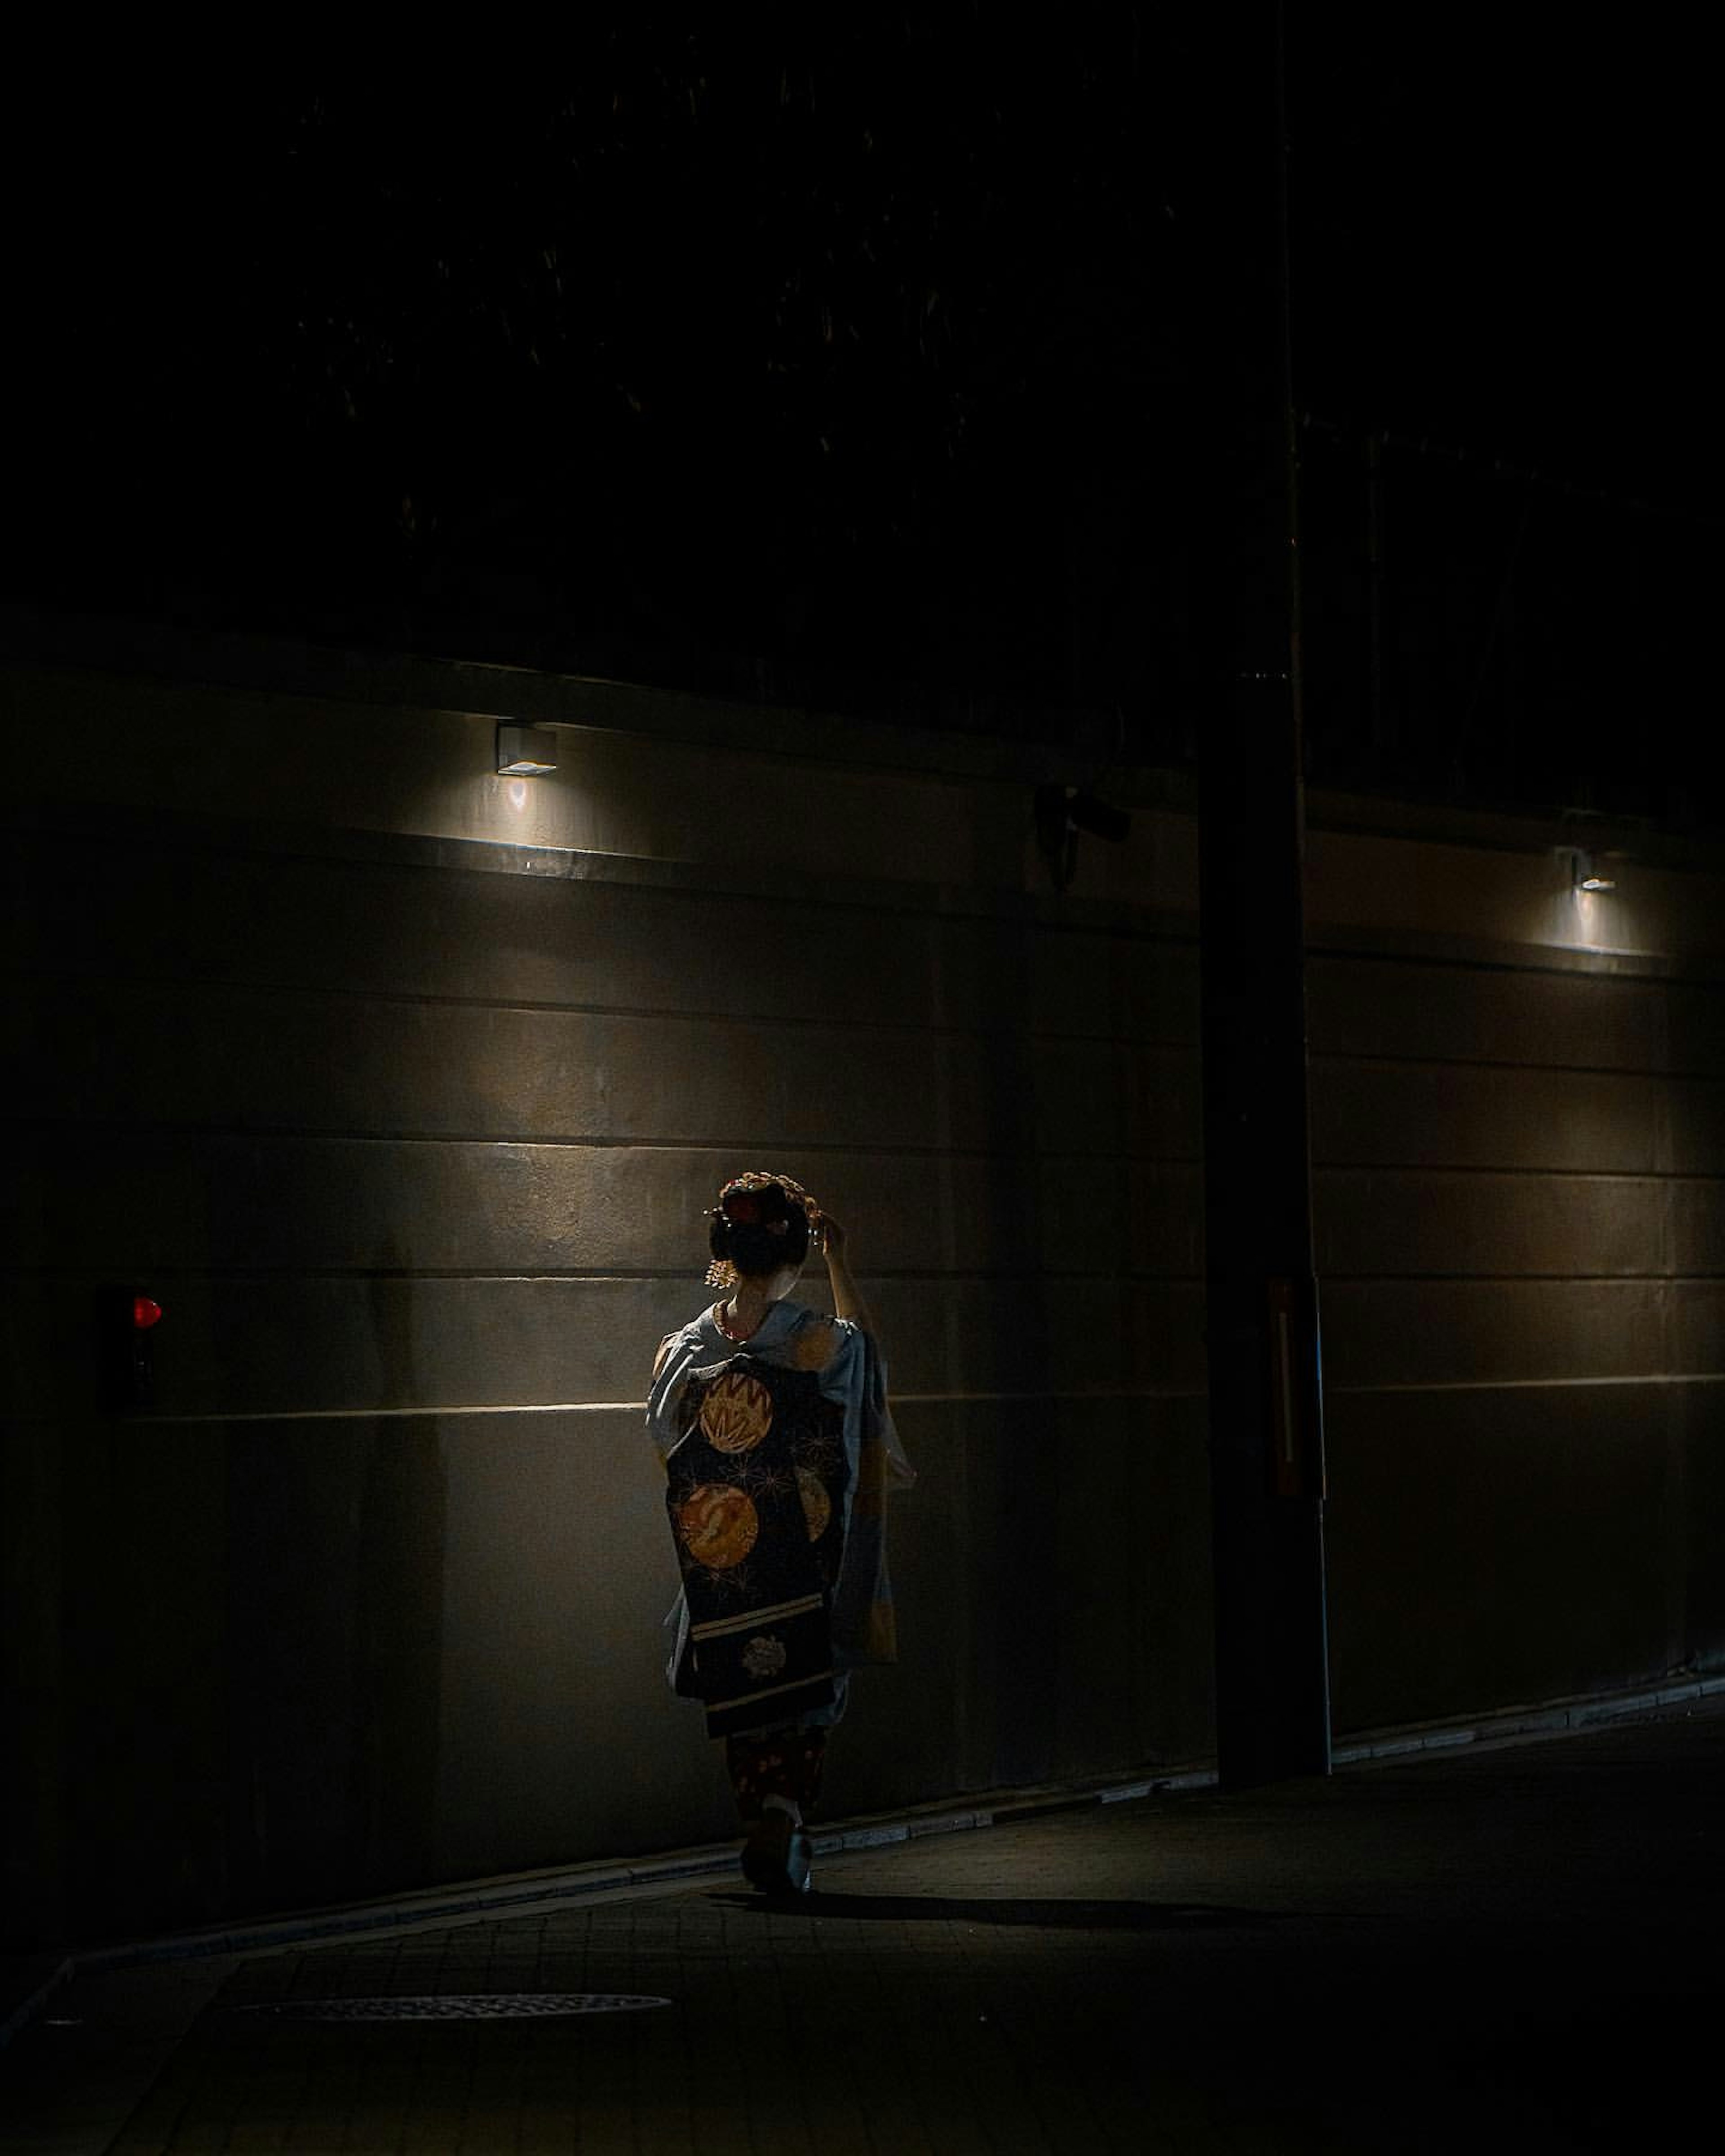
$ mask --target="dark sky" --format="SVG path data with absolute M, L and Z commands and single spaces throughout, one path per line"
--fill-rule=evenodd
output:
M 1294 33 L 1297 212 L 1303 223 L 1301 321 L 1317 390 L 1415 430 L 1465 434 L 1481 446 L 1594 485 L 1615 484 L 1692 501 L 1717 488 L 1721 472 L 1718 342 L 1711 263 L 1717 252 L 1717 122 L 1697 32 L 1676 10 L 1648 10 L 1611 23 L 1544 11 L 1461 8 L 1373 10 L 1366 23 L 1309 22 Z M 1308 9 L 1303 14 L 1335 19 L 1354 11 Z
M 62 63 L 15 93 L 8 138 L 15 295 L 6 583 L 57 600 L 724 684 L 768 658 L 788 690 L 857 675 L 991 686 L 1007 696 L 1122 706 L 1162 753 L 1190 739 L 1193 669 L 1177 654 L 1191 548 L 1178 504 L 1205 465 L 1191 391 L 1202 348 L 1179 250 L 1204 244 L 1234 167 L 1230 45 L 1178 12 L 1098 7 L 1060 29 L 1015 28 L 958 6 L 877 13 L 860 30 L 673 31 L 589 18 L 531 69 L 483 81 L 283 88 L 272 69 L 90 84 Z M 1681 17 L 1641 13 L 1605 40 L 1453 8 L 1292 12 L 1289 75 L 1296 396 L 1343 434 L 1308 437 L 1310 732 L 1324 770 L 1521 798 L 1599 789 L 1661 816 L 1691 780 L 1675 720 L 1621 727 L 1625 701 L 1692 710 L 1722 520 L 1705 64 Z M 1367 424 L 1392 430 L 1384 457 L 1384 684 L 1375 721 L 1363 680 L 1363 449 Z M 1515 479 L 1529 466 L 1575 489 L 1654 504 L 1657 516 Z

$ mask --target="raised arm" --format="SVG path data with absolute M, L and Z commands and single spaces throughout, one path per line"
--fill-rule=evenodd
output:
M 829 1215 L 823 1213 L 820 1218 L 820 1246 L 828 1267 L 834 1312 L 836 1317 L 850 1321 L 878 1339 L 871 1316 L 852 1276 L 848 1260 L 847 1238 L 844 1228 Z

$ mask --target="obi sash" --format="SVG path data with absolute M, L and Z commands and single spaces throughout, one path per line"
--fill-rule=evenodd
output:
M 690 1614 L 690 1688 L 705 1702 L 710 1735 L 764 1727 L 831 1704 L 835 1696 L 830 1626 L 831 1595 L 843 1551 L 848 1477 L 842 1405 L 823 1396 L 816 1373 L 788 1369 L 741 1353 L 691 1373 L 676 1409 L 680 1437 L 668 1455 L 666 1503 Z

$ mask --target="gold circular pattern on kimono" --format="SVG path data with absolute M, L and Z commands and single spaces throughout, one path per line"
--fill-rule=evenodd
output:
M 795 1471 L 807 1525 L 809 1538 L 811 1543 L 819 1541 L 830 1522 L 832 1510 L 831 1502 L 825 1486 L 819 1475 L 811 1468 L 799 1466 Z
M 766 1435 L 773 1420 L 773 1395 L 760 1381 L 742 1372 L 733 1371 L 718 1378 L 702 1400 L 699 1418 L 703 1435 L 716 1450 L 731 1455 L 752 1450 Z
M 755 1507 L 744 1491 L 726 1484 L 699 1486 L 676 1509 L 677 1529 L 693 1560 L 713 1570 L 730 1569 L 747 1557 L 758 1536 L 760 1522 Z

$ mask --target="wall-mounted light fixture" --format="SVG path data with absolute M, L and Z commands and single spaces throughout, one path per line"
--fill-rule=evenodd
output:
M 1599 892 L 1613 891 L 1616 888 L 1615 879 L 1602 872 L 1594 855 L 1584 850 L 1576 849 L 1571 852 L 1572 890 L 1575 891 Z
M 496 730 L 496 770 L 499 775 L 514 776 L 542 775 L 554 772 L 557 767 L 556 733 L 552 729 L 507 722 L 499 724 Z

